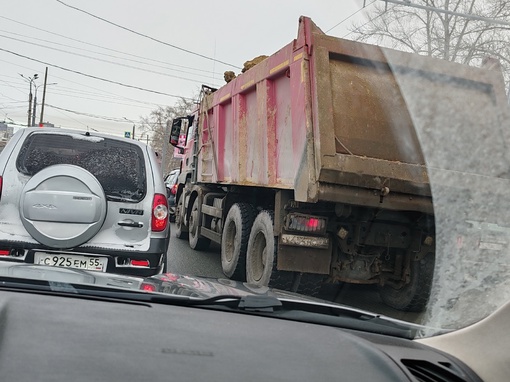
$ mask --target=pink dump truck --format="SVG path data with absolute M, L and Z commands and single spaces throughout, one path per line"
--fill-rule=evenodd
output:
M 324 283 L 377 284 L 382 302 L 396 309 L 421 312 L 427 304 L 434 274 L 436 233 L 429 176 L 416 129 L 417 118 L 426 119 L 418 101 L 406 98 L 409 92 L 440 97 L 446 109 L 455 114 L 467 91 L 474 98 L 480 93 L 482 102 L 500 102 L 499 95 L 504 92 L 500 73 L 327 36 L 309 18 L 300 17 L 297 39 L 219 89 L 204 88 L 197 113 L 173 120 L 170 140 L 183 154 L 177 197 L 176 235 L 188 239 L 192 249 L 204 249 L 213 241 L 220 244 L 223 271 L 228 278 L 314 295 Z M 441 129 L 439 120 L 430 117 L 425 123 L 428 128 Z

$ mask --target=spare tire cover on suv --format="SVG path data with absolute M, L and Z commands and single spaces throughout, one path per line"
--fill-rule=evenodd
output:
M 23 189 L 20 201 L 20 214 L 23 225 L 33 238 L 45 246 L 56 248 L 70 248 L 78 246 L 84 243 L 94 236 L 101 228 L 106 217 L 107 205 L 105 194 L 98 180 L 89 171 L 74 165 L 60 164 L 48 167 L 35 174 L 27 183 Z

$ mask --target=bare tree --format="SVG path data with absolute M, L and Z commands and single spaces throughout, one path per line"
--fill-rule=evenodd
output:
M 501 24 L 488 22 L 479 18 L 508 22 L 510 18 L 510 1 L 506 0 L 409 0 L 407 5 L 400 5 L 379 1 L 375 6 L 368 22 L 358 24 L 353 26 L 350 33 L 356 40 L 430 56 L 473 66 L 480 66 L 483 60 L 488 57 L 499 59 L 507 85 L 510 81 L 510 27 Z M 419 9 L 409 5 L 419 5 L 428 9 Z M 458 14 L 475 15 L 479 17 L 466 17 Z
M 159 155 L 163 155 L 163 149 L 166 147 L 167 151 L 165 155 L 167 159 L 164 170 L 164 175 L 172 169 L 179 166 L 179 159 L 173 157 L 174 152 L 174 148 L 164 142 L 168 139 L 167 128 L 167 122 L 172 120 L 176 117 L 185 116 L 191 113 L 196 106 L 196 102 L 194 100 L 186 98 L 180 98 L 173 106 L 159 107 L 151 112 L 148 116 L 141 118 L 141 124 L 140 129 L 143 130 L 143 134 L 149 141 L 150 139 L 151 146 Z

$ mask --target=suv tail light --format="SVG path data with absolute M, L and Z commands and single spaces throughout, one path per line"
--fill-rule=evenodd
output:
M 149 267 L 150 265 L 149 261 L 144 259 L 145 260 L 141 260 L 131 259 L 131 262 L 130 262 L 132 266 L 143 267 Z
M 152 216 L 152 231 L 156 232 L 160 232 L 165 230 L 168 224 L 168 205 L 167 196 L 160 194 L 155 194 L 153 199 Z
M 153 284 L 145 281 L 141 283 L 140 289 L 143 291 L 151 292 L 155 292 L 157 289 L 157 287 Z

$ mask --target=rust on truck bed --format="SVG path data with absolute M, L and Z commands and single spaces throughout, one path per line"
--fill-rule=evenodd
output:
M 420 146 L 419 132 L 445 128 L 450 114 L 462 110 L 463 124 L 476 125 L 486 116 L 474 114 L 483 103 L 488 111 L 499 106 L 500 80 L 494 72 L 329 36 L 325 35 L 309 18 L 301 17 L 297 39 L 205 98 L 201 105 L 198 182 L 231 185 L 246 185 L 294 191 L 295 200 L 303 202 L 329 201 L 432 213 L 432 200 L 427 165 Z M 420 93 L 440 99 L 441 108 L 428 110 L 419 97 Z M 465 97 L 477 102 L 477 109 L 466 110 Z M 408 98 L 409 93 L 415 94 L 415 98 Z

